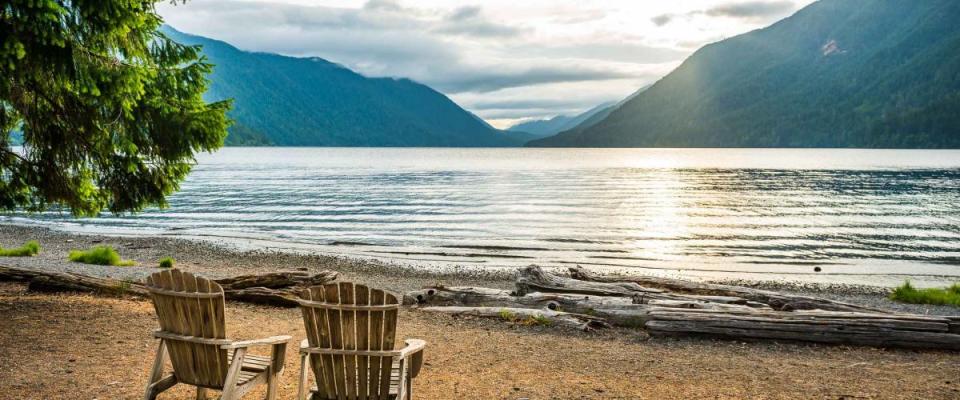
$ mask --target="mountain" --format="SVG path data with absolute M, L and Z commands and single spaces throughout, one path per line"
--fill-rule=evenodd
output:
M 210 78 L 211 84 L 206 96 L 207 100 L 234 99 L 231 117 L 236 121 L 227 138 L 228 145 L 335 146 L 433 146 L 440 147 L 517 146 L 524 142 L 495 129 L 442 94 L 426 86 L 407 79 L 365 77 L 337 64 L 318 58 L 298 58 L 273 54 L 242 51 L 224 42 L 179 32 L 170 27 L 163 27 L 164 33 L 179 43 L 203 46 L 203 53 L 215 66 Z
M 555 134 L 575 127 L 579 125 L 584 121 L 598 114 L 609 113 L 612 107 L 615 103 L 611 102 L 607 102 L 594 107 L 580 114 L 573 116 L 559 115 L 552 118 L 528 121 L 519 123 L 506 129 L 511 132 L 524 132 L 530 134 L 530 138 L 540 138 L 550 136 Z
M 578 124 L 572 126 L 559 132 L 574 131 L 581 131 L 591 127 L 603 120 L 613 112 L 618 109 L 624 104 L 631 100 L 649 88 L 652 85 L 647 85 L 642 87 L 624 99 L 606 107 L 594 113 L 587 118 L 583 120 Z
M 531 146 L 607 147 L 855 147 L 878 148 L 960 148 L 960 23 L 960 2 L 953 0 L 821 0 L 768 27 L 702 47 L 671 73 L 591 127 L 572 130 L 527 144 Z

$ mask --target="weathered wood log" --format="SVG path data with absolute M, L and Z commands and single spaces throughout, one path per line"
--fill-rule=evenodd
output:
M 682 294 L 708 296 L 727 296 L 741 298 L 768 305 L 775 310 L 788 311 L 794 310 L 815 309 L 838 311 L 880 311 L 871 308 L 832 300 L 808 296 L 792 295 L 770 291 L 737 286 L 702 283 L 661 277 L 641 276 L 601 275 L 579 266 L 569 268 L 570 276 L 576 280 L 595 283 L 610 283 L 614 284 L 633 283 L 644 287 L 663 290 Z
M 662 289 L 645 287 L 635 282 L 597 282 L 580 280 L 549 273 L 537 266 L 532 265 L 521 269 L 518 275 L 515 294 L 521 295 L 536 292 L 632 297 L 634 303 L 643 304 L 656 300 L 660 300 L 730 304 L 766 308 L 764 304 L 750 301 L 741 297 L 716 295 L 681 294 L 668 292 Z
M 290 308 L 297 307 L 298 305 L 295 299 L 303 288 L 297 287 L 272 289 L 263 287 L 253 287 L 238 289 L 225 290 L 224 293 L 227 300 L 266 305 Z
M 950 332 L 950 319 L 929 316 L 869 313 L 834 312 L 817 310 L 791 312 L 752 310 L 748 312 L 739 311 L 662 308 L 652 308 L 648 313 L 645 327 L 650 334 L 656 336 L 703 335 L 737 339 L 766 339 L 886 347 L 930 348 L 960 350 L 960 335 Z
M 253 275 L 244 275 L 228 278 L 216 279 L 215 281 L 226 289 L 236 290 L 248 288 L 258 287 L 274 289 L 295 286 L 306 286 L 321 285 L 336 280 L 337 272 L 327 270 L 314 274 L 299 271 L 295 272 L 276 272 Z
M 482 307 L 499 307 L 559 311 L 589 315 L 603 319 L 615 326 L 641 327 L 646 319 L 647 305 L 635 304 L 631 298 L 623 297 L 597 296 L 532 292 L 524 296 L 515 296 L 509 291 L 496 289 L 468 287 L 431 287 L 420 290 L 408 292 L 404 297 L 404 303 L 430 307 L 451 306 Z
M 520 270 L 516 282 L 516 289 L 515 294 L 519 296 L 535 292 L 577 294 L 603 296 L 610 296 L 631 297 L 635 295 L 645 295 L 653 299 L 662 298 L 663 290 L 644 287 L 634 282 L 597 282 L 577 280 L 548 273 L 538 266 L 531 265 Z
M 600 318 L 588 315 L 541 309 L 501 307 L 470 307 L 450 306 L 448 307 L 429 307 L 421 308 L 420 311 L 445 313 L 455 315 L 502 319 L 507 322 L 529 325 L 561 326 L 588 331 L 603 328 L 610 328 L 609 324 Z
M 216 280 L 223 288 L 226 299 L 237 301 L 285 307 L 296 307 L 297 303 L 293 300 L 303 287 L 331 282 L 336 279 L 337 273 L 333 271 L 323 271 L 313 275 L 302 272 L 281 272 L 258 275 L 247 275 Z M 40 291 L 75 291 L 101 293 L 117 295 L 129 295 L 150 296 L 147 288 L 141 283 L 85 275 L 68 272 L 44 271 L 0 266 L 0 280 L 28 281 L 28 289 Z M 262 287 L 248 286 L 255 283 L 268 284 L 272 287 Z

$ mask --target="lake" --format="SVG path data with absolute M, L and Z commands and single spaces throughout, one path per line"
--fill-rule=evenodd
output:
M 204 156 L 165 210 L 151 209 L 139 215 L 76 220 L 55 212 L 32 216 L 5 217 L 7 221 L 44 225 L 71 231 L 132 235 L 166 235 L 214 240 L 246 248 L 269 248 L 375 258 L 430 267 L 500 268 L 536 264 L 551 266 L 583 265 L 606 270 L 623 270 L 670 276 L 857 283 L 896 284 L 908 278 L 925 285 L 960 280 L 960 151 L 773 149 L 493 149 L 325 148 L 229 148 Z

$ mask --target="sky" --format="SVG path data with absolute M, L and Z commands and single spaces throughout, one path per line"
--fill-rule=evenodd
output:
M 789 15 L 814 0 L 482 0 L 192 0 L 182 4 L 160 3 L 158 10 L 168 24 L 181 31 L 222 40 L 244 50 L 278 53 L 293 56 L 314 56 L 337 62 L 367 76 L 408 78 L 429 85 L 500 129 L 521 121 L 576 114 L 605 102 L 617 101 L 664 76 L 702 45 L 763 27 Z

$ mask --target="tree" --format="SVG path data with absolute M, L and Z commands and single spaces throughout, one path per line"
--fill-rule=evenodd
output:
M 208 84 L 206 76 L 213 68 L 200 54 L 200 48 L 177 44 L 158 31 L 163 19 L 155 12 L 154 0 L 4 0 L 0 5 L 0 208 L 7 210 L 24 209 L 35 212 L 53 207 L 68 207 L 75 216 L 95 216 L 105 209 L 115 213 L 138 211 L 149 205 L 166 206 L 166 197 L 177 190 L 195 162 L 196 152 L 218 150 L 227 134 L 229 101 L 206 103 L 201 97 Z M 22 133 L 23 149 L 10 147 L 14 130 Z

